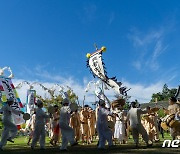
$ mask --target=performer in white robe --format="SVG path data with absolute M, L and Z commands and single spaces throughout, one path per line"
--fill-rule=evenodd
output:
M 40 100 L 38 100 L 37 103 L 38 108 L 36 110 L 35 125 L 33 136 L 33 139 L 31 145 L 31 149 L 34 149 L 35 145 L 36 145 L 38 140 L 40 140 L 40 149 L 43 149 L 41 150 L 45 149 L 45 123 L 47 118 L 49 118 L 49 114 L 48 116 L 42 109 L 43 105 L 43 102 Z
M 12 113 L 17 114 L 15 115 L 23 114 L 23 112 L 21 111 L 16 110 L 12 108 L 11 107 L 12 103 L 13 105 L 14 100 L 11 96 L 7 101 L 7 104 L 0 109 L 0 113 L 3 113 L 3 118 L 2 122 L 4 126 L 4 128 L 2 134 L 0 145 L 0 150 L 3 150 L 3 147 L 6 145 L 7 141 L 13 142 L 13 143 L 15 142 L 11 140 L 14 139 L 17 133 L 17 127 L 12 121 Z
M 131 108 L 128 113 L 127 118 L 127 120 L 131 121 L 130 122 L 130 126 L 132 130 L 132 133 L 134 141 L 136 145 L 136 147 L 138 147 L 139 141 L 139 134 L 141 134 L 144 141 L 146 142 L 147 146 L 151 146 L 151 144 L 148 144 L 149 139 L 146 131 L 141 122 L 141 114 L 144 114 L 148 112 L 148 110 L 144 111 L 139 108 L 136 107 L 136 102 L 132 102 L 131 104 Z
M 65 98 L 62 103 L 63 107 L 61 107 L 60 114 L 60 118 L 59 123 L 61 131 L 62 137 L 62 144 L 60 148 L 61 151 L 67 151 L 67 147 L 69 141 L 71 145 L 72 146 L 77 145 L 77 142 L 75 142 L 75 135 L 74 131 L 69 125 L 71 115 L 71 111 L 68 105 L 69 105 L 69 103 L 68 99 Z
M 118 107 L 120 108 L 114 108 L 116 109 L 115 112 L 118 116 L 116 116 L 115 130 L 114 134 L 114 138 L 118 139 L 118 140 L 121 144 L 124 143 L 125 143 L 126 137 L 125 123 L 124 120 L 124 111 L 122 110 L 122 106 Z
M 97 123 L 97 130 L 99 138 L 99 142 L 98 147 L 100 149 L 104 149 L 105 147 L 106 140 L 108 142 L 108 146 L 111 147 L 113 145 L 112 138 L 112 132 L 110 128 L 108 127 L 108 123 L 107 116 L 109 115 L 113 115 L 113 113 L 106 109 L 105 106 L 105 102 L 102 100 L 100 100 L 99 103 L 98 115 L 97 118 L 98 116 Z

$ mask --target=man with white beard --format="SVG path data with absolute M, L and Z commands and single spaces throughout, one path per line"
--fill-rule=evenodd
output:
M 74 146 L 78 144 L 79 143 L 75 142 L 75 135 L 74 131 L 69 125 L 71 115 L 71 111 L 69 107 L 69 100 L 66 98 L 65 98 L 62 103 L 63 106 L 61 107 L 60 114 L 60 118 L 59 123 L 61 131 L 62 137 L 62 144 L 60 148 L 61 151 L 67 151 L 67 147 L 69 141 L 72 147 L 73 146 Z
M 4 146 L 6 145 L 7 141 L 9 141 L 13 143 L 15 142 L 11 140 L 13 139 L 13 137 L 14 139 L 17 133 L 17 127 L 12 121 L 12 113 L 17 114 L 15 115 L 23 114 L 24 112 L 16 110 L 12 108 L 11 109 L 11 105 L 14 103 L 14 99 L 11 97 L 7 100 L 7 104 L 3 106 L 0 110 L 0 113 L 3 113 L 3 118 L 2 122 L 4 126 L 4 128 L 2 134 L 0 145 L 0 150 L 2 151 Z

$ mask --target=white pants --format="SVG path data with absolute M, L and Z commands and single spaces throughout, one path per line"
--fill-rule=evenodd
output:
M 143 124 L 140 124 L 135 127 L 131 127 L 132 129 L 132 134 L 135 144 L 138 144 L 139 142 L 139 134 L 141 134 L 143 139 L 146 143 L 147 144 L 148 144 L 148 140 L 149 140 L 147 133 L 145 129 L 142 125 Z
M 35 129 L 33 134 L 33 138 L 31 146 L 34 148 L 37 143 L 38 140 L 40 144 L 40 148 L 44 148 L 45 146 L 45 126 L 43 125 L 35 125 Z
M 125 131 L 125 127 L 124 123 L 123 123 L 120 121 L 116 121 L 115 125 L 114 138 L 116 138 L 120 141 L 126 140 L 125 139 L 125 134 L 126 136 Z
M 66 149 L 67 149 L 68 142 L 70 142 L 71 146 L 74 142 L 75 143 L 74 137 L 75 137 L 74 131 L 69 125 L 64 123 L 60 123 L 60 127 L 62 136 L 62 144 L 60 148 L 61 150 Z
M 9 138 L 12 139 L 16 137 L 17 131 L 17 126 L 13 123 L 12 122 L 7 120 L 8 121 L 3 121 L 4 127 L 2 134 L 0 145 L 0 148 L 4 148 L 2 147 L 5 146 L 7 142 L 8 137 Z
M 106 139 L 108 143 L 108 146 L 111 146 L 113 144 L 112 141 L 112 133 L 111 129 L 108 128 L 108 126 L 101 124 L 97 124 L 97 130 L 99 137 L 99 143 L 98 148 L 105 148 Z

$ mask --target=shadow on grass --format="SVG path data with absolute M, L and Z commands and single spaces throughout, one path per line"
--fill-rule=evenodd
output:
M 110 149 L 101 150 L 97 149 L 97 146 L 95 145 L 80 145 L 73 147 L 68 147 L 68 151 L 67 152 L 63 152 L 59 150 L 59 147 L 46 146 L 46 150 L 41 150 L 40 151 L 39 146 L 33 150 L 31 150 L 29 146 L 24 145 L 12 144 L 8 145 L 4 150 L 5 151 L 0 152 L 2 154 L 12 153 L 17 154 L 23 154 L 21 153 L 30 154 L 49 154 L 68 153 L 87 154 L 91 154 L 110 153 L 134 153 L 132 154 L 139 153 L 149 154 L 160 153 L 172 153 L 170 154 L 180 153 L 180 149 L 178 148 L 161 148 L 162 144 L 161 142 L 153 145 L 153 147 L 147 149 L 145 145 L 141 145 L 137 150 L 131 143 L 131 145 L 125 144 L 127 145 L 117 145 Z

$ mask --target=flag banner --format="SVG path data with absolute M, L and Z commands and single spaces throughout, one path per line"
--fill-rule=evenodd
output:
M 36 91 L 34 90 L 27 90 L 27 94 L 26 105 L 26 112 L 30 114 L 30 116 L 33 112 L 35 107 L 36 99 Z
M 104 93 L 103 93 L 101 88 L 96 88 L 95 93 L 96 96 L 100 99 L 105 101 L 105 98 Z
M 91 68 L 90 69 L 91 74 L 92 73 L 94 77 L 98 77 L 100 79 L 106 84 L 113 89 L 119 94 L 127 96 L 127 91 L 129 91 L 125 88 L 127 87 L 121 87 L 122 83 L 117 81 L 116 77 L 109 78 L 107 75 L 106 68 L 102 58 L 102 52 L 103 52 L 107 49 L 104 47 L 100 48 L 102 49 L 97 49 L 94 53 L 90 54 L 89 52 L 86 56 L 88 58 L 87 63 L 87 67 Z
M 12 106 L 11 107 L 16 110 L 19 110 L 20 111 L 23 106 L 16 90 L 10 78 L 6 78 L 2 76 L 0 78 L 0 84 L 1 96 L 2 94 L 1 99 L 1 101 L 4 105 L 6 101 L 7 103 L 7 101 L 11 96 L 14 100 L 14 102 Z M 12 113 L 12 117 L 15 124 L 18 125 L 25 123 L 24 119 L 23 118 L 22 114 L 16 115 Z

